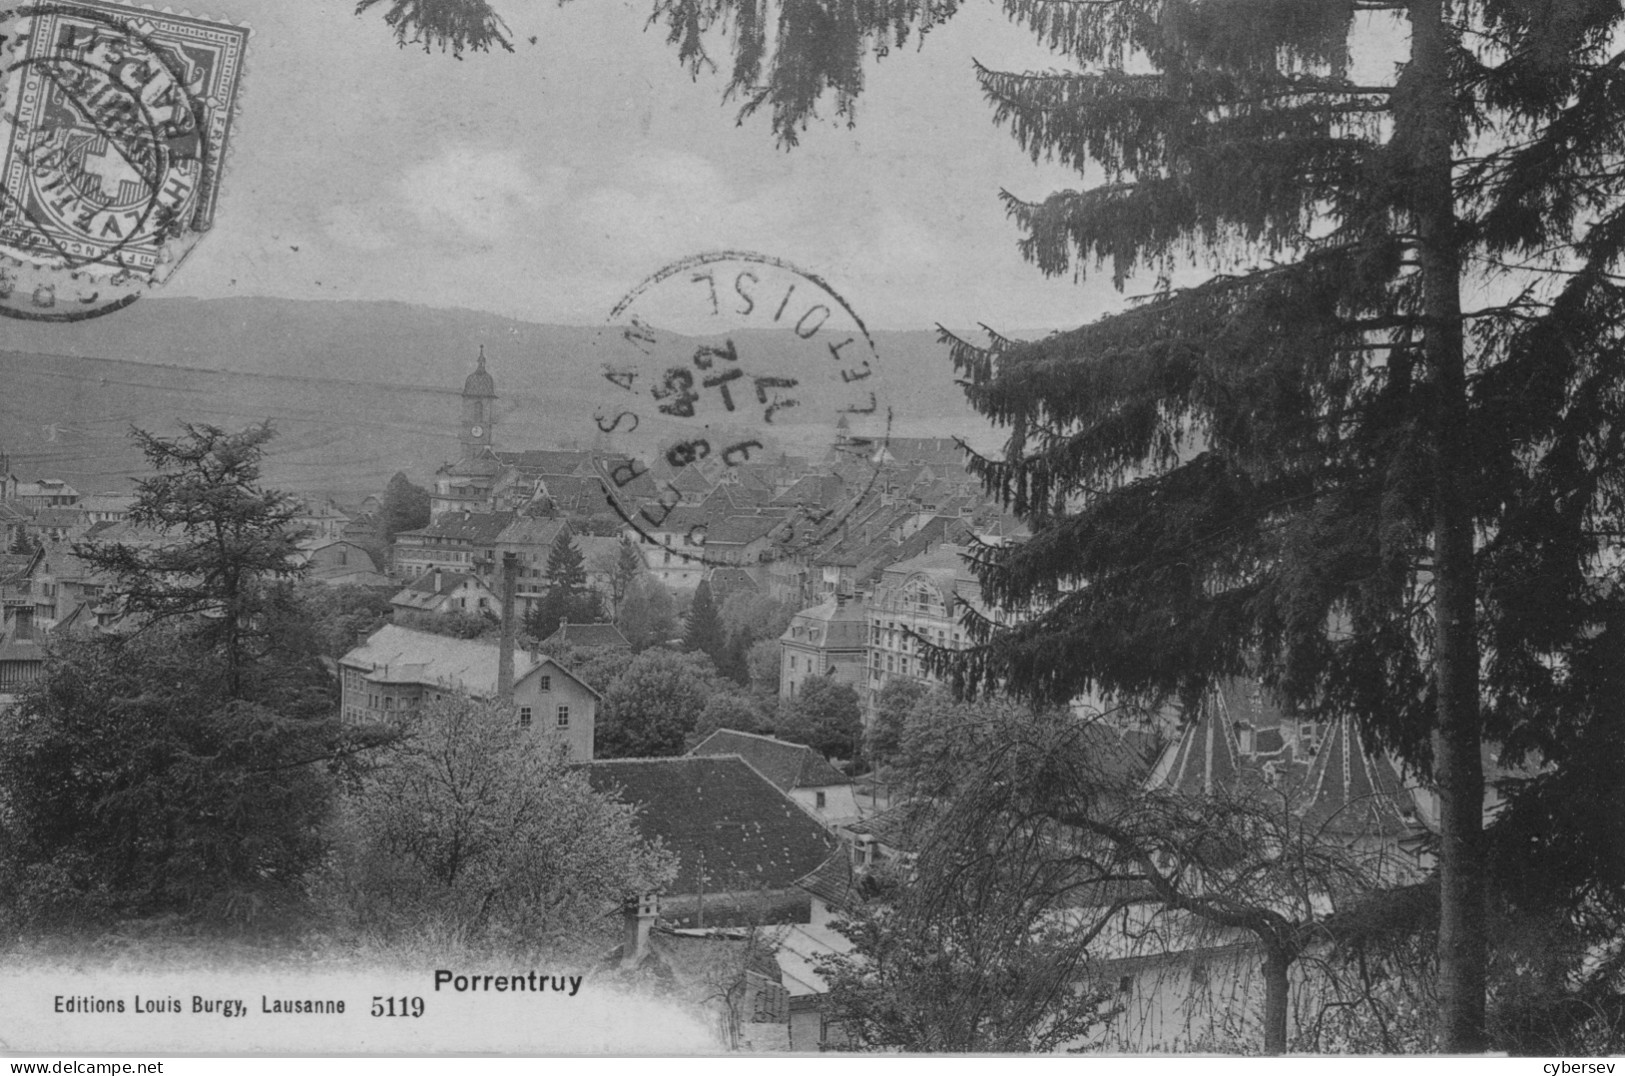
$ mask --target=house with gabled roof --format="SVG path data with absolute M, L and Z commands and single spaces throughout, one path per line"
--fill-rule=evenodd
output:
M 850 779 L 810 746 L 780 740 L 770 736 L 729 729 L 718 729 L 688 752 L 690 756 L 739 755 L 778 788 L 827 825 L 836 825 L 857 818 L 859 814 Z
M 838 841 L 819 821 L 738 754 L 714 756 L 600 760 L 585 768 L 594 790 L 614 794 L 637 808 L 637 825 L 644 838 L 658 841 L 677 858 L 677 875 L 660 899 L 662 920 L 676 927 L 755 926 L 767 923 L 808 921 L 811 898 L 797 883 L 837 851 Z
M 376 721 L 460 694 L 490 701 L 499 697 L 499 646 L 496 641 L 458 639 L 390 624 L 383 627 L 339 659 L 342 718 L 355 723 Z M 590 762 L 600 694 L 553 657 L 519 651 L 514 654 L 513 702 L 517 724 L 558 744 L 572 762 Z
M 391 597 L 390 606 L 397 611 L 433 614 L 456 613 L 499 615 L 501 598 L 478 577 L 470 573 L 446 571 L 435 569 L 418 576 Z

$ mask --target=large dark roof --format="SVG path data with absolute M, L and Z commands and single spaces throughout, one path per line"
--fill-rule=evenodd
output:
M 869 835 L 882 844 L 902 852 L 915 852 L 921 847 L 931 823 L 932 805 L 926 800 L 907 800 L 869 818 L 847 825 L 846 829 L 856 835 Z
M 427 527 L 402 533 L 411 536 L 419 536 L 430 539 L 466 541 L 479 545 L 487 545 L 495 542 L 503 530 L 515 520 L 515 514 L 511 512 L 493 513 L 449 513 Z
M 729 729 L 721 729 L 711 734 L 688 753 L 692 756 L 714 756 L 739 755 L 777 787 L 786 792 L 798 787 L 822 787 L 851 784 L 850 779 L 835 768 L 812 748 L 766 736 Z
M 706 892 L 788 889 L 827 860 L 837 844 L 820 823 L 738 756 L 706 757 L 686 756 L 677 758 L 596 761 L 585 766 L 593 788 L 603 793 L 618 789 L 624 801 L 638 806 L 638 825 L 645 838 L 658 839 L 678 858 L 678 873 L 669 890 L 677 895 L 700 892 L 702 868 Z
M 829 858 L 814 871 L 799 881 L 799 885 L 831 907 L 841 909 L 849 908 L 861 903 L 862 899 L 857 888 L 857 879 L 848 854 L 844 848 Z
M 630 644 L 618 627 L 612 624 L 577 624 L 563 623 L 543 642 L 552 643 L 562 643 L 579 648 L 604 647 L 616 647 L 630 649 Z
M 519 451 L 499 451 L 495 454 L 501 462 L 532 475 L 569 476 L 590 474 L 594 458 L 591 452 L 564 450 L 523 450 Z
M 1414 828 L 1415 804 L 1394 768 L 1385 756 L 1367 752 L 1357 725 L 1348 718 L 1335 720 L 1320 746 L 1304 785 L 1302 814 L 1311 825 L 1334 832 L 1391 836 L 1405 833 Z

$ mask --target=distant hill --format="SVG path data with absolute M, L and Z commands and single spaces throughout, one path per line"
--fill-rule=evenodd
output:
M 121 488 L 144 467 L 125 436 L 131 423 L 156 431 L 171 430 L 179 419 L 230 425 L 271 418 L 280 430 L 267 470 L 270 482 L 290 490 L 358 496 L 376 490 L 398 469 L 423 482 L 457 450 L 457 395 L 482 343 L 500 395 L 497 430 L 499 447 L 516 448 L 584 442 L 593 431 L 583 423 L 601 393 L 599 372 L 587 358 L 596 327 L 542 325 L 478 312 L 387 302 L 336 302 L 249 298 L 211 300 L 152 298 L 107 317 L 67 326 L 0 321 L 0 450 L 9 451 L 18 474 L 62 477 L 85 491 Z M 896 434 L 970 436 L 986 426 L 968 410 L 934 332 L 876 332 Z M 997 440 L 989 431 L 972 438 L 984 445 Z

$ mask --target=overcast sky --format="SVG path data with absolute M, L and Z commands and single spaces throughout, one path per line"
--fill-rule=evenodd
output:
M 162 293 L 187 296 L 267 295 L 299 298 L 388 299 L 486 310 L 536 321 L 596 324 L 623 292 L 668 261 L 709 249 L 748 249 L 782 257 L 824 276 L 878 329 L 986 323 L 1005 331 L 1076 326 L 1114 300 L 1109 286 L 1045 279 L 1022 261 L 997 194 L 1002 187 L 1031 198 L 1078 181 L 1059 167 L 1034 165 L 1005 131 L 994 127 L 971 70 L 971 59 L 1021 70 L 1055 66 L 1027 32 L 1007 24 L 992 2 L 979 3 L 929 37 L 925 48 L 897 51 L 873 69 L 854 130 L 824 122 L 790 152 L 775 148 L 764 117 L 739 127 L 715 77 L 691 81 L 658 30 L 644 32 L 648 0 L 500 0 L 518 50 L 465 58 L 399 49 L 378 15 L 354 17 L 350 0 L 212 0 L 200 10 L 254 27 L 216 227 Z

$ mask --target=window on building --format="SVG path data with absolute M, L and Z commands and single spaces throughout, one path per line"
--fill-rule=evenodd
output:
M 826 806 L 826 793 L 822 791 L 817 791 L 815 794 L 815 806 L 820 809 L 825 808 Z
M 394 698 L 386 695 L 383 700 L 384 704 L 384 710 L 389 711 L 393 709 Z
M 532 708 L 529 706 L 521 706 L 519 709 L 519 726 L 526 729 L 530 728 L 532 724 Z
M 793 671 L 797 669 L 797 656 L 791 655 L 789 660 L 790 668 Z
M 557 707 L 556 716 L 556 727 L 561 728 L 568 728 L 570 724 L 570 713 L 569 706 L 565 705 L 561 705 Z
M 551 675 L 541 675 L 538 681 L 538 689 L 545 692 L 551 690 Z

